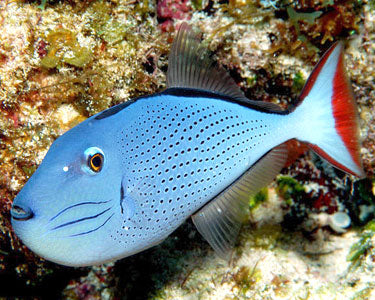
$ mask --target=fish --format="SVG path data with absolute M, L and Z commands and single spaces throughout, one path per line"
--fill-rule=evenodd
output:
M 332 45 L 322 57 L 310 75 L 295 105 L 287 110 L 275 104 L 248 99 L 227 72 L 212 59 L 211 52 L 202 44 L 200 34 L 184 22 L 173 40 L 168 61 L 167 86 L 163 91 L 127 101 L 96 114 L 66 132 L 54 141 L 42 162 L 15 198 L 11 210 L 11 222 L 15 233 L 29 249 L 45 259 L 65 266 L 89 266 L 117 260 L 140 252 L 160 243 L 190 217 L 199 232 L 221 258 L 228 260 L 247 211 L 249 197 L 271 182 L 286 164 L 289 153 L 287 142 L 296 140 L 306 145 L 335 167 L 355 176 L 365 176 L 360 156 L 357 107 L 348 77 L 345 72 L 343 45 L 339 42 Z

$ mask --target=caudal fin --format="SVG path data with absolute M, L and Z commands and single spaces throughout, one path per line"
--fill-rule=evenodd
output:
M 343 52 L 343 47 L 341 43 L 336 43 L 327 51 L 316 66 L 309 78 L 300 96 L 300 102 L 293 113 L 298 119 L 298 123 L 303 125 L 297 130 L 298 134 L 297 138 L 305 142 L 318 154 L 336 167 L 344 171 L 363 178 L 364 174 L 361 162 L 359 150 L 359 140 L 357 108 L 351 87 L 345 71 Z

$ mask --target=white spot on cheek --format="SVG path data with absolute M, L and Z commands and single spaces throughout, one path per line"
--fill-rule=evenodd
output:
M 70 169 L 69 168 L 68 166 L 64 166 L 63 169 L 64 172 L 66 172 Z
M 124 228 L 127 232 L 129 229 L 129 227 L 127 226 Z

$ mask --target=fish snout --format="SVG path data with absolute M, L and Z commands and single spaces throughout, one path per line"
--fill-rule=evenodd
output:
M 25 206 L 21 206 L 18 204 L 13 204 L 13 205 L 10 212 L 13 219 L 19 221 L 25 221 L 30 219 L 33 218 L 34 214 L 30 207 Z

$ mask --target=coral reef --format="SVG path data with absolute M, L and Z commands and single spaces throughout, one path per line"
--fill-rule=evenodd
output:
M 12 200 L 17 192 L 36 169 L 54 139 L 89 116 L 131 97 L 153 92 L 164 84 L 164 73 L 160 70 L 165 64 L 165 58 L 169 45 L 161 38 L 155 40 L 156 20 L 150 15 L 155 7 L 155 3 L 133 5 L 126 3 L 112 3 L 103 1 L 47 2 L 44 9 L 40 9 L 36 3 L 27 3 L 23 1 L 5 1 L 0 3 L 1 8 L 0 25 L 1 38 L 0 49 L 1 64 L 0 71 L 1 85 L 0 124 L 0 159 L 1 163 L 0 190 L 1 207 L 0 212 L 0 241 L 2 273 L 1 278 L 7 278 L 11 274 L 26 274 L 33 281 L 56 272 L 26 249 L 14 237 L 11 231 L 9 212 Z
M 0 1 L 0 232 L 0 279 L 4 287 L 0 292 L 0 296 L 27 296 L 75 299 L 170 299 L 183 298 L 218 299 L 328 299 L 340 296 L 344 299 L 368 299 L 375 296 L 372 270 L 374 266 L 374 224 L 371 220 L 375 214 L 375 45 L 375 11 L 373 3 L 365 1 L 267 1 L 245 0 L 216 1 L 182 0 L 138 1 L 104 0 L 28 1 Z M 324 50 L 337 40 L 345 40 L 347 66 L 359 107 L 360 133 L 363 141 L 361 151 L 367 178 L 359 180 L 333 168 L 296 142 L 289 146 L 295 151 L 287 167 L 274 183 L 249 200 L 249 216 L 229 264 L 219 260 L 189 220 L 161 245 L 115 263 L 97 267 L 76 269 L 61 267 L 38 258 L 23 246 L 12 232 L 9 219 L 9 210 L 14 197 L 38 166 L 54 139 L 86 118 L 106 108 L 134 97 L 159 91 L 164 87 L 168 51 L 174 31 L 186 19 L 201 30 L 210 48 L 249 98 L 277 103 L 284 107 L 293 105 L 310 72 Z M 16 284 L 20 289 L 9 288 Z M 294 159 L 303 154 L 294 164 Z

